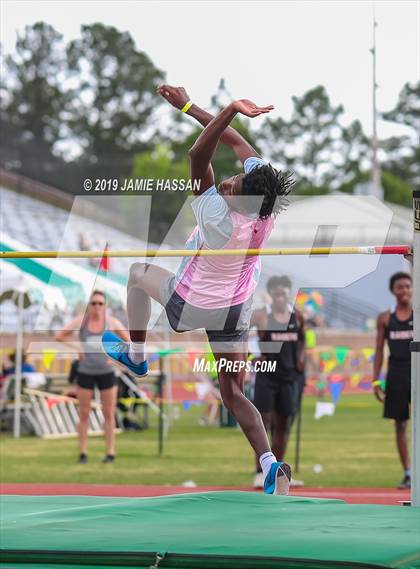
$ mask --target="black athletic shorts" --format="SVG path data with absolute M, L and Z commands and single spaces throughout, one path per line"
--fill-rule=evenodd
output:
M 93 390 L 96 385 L 100 391 L 105 390 L 111 388 L 115 386 L 117 382 L 116 377 L 113 371 L 105 374 L 95 375 L 86 374 L 78 372 L 76 377 L 77 381 L 77 385 L 82 388 L 87 389 Z
M 284 381 L 271 374 L 257 373 L 255 382 L 254 397 L 254 404 L 261 413 L 269 413 L 274 412 L 287 417 L 296 415 L 298 405 L 300 388 L 299 381 Z
M 246 350 L 252 306 L 252 297 L 243 303 L 225 308 L 217 309 L 203 309 L 192 305 L 185 301 L 175 290 L 175 277 L 171 276 L 161 282 L 160 295 L 164 304 L 169 323 L 175 332 L 184 332 L 204 328 L 214 353 L 220 353 Z
M 393 369 L 389 370 L 387 375 L 385 392 L 384 415 L 385 418 L 393 419 L 400 422 L 408 420 L 410 415 L 411 389 L 411 374 L 410 369 L 406 369 L 394 370 Z

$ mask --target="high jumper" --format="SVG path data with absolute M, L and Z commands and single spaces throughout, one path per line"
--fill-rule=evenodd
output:
M 230 124 L 238 113 L 252 118 L 271 111 L 274 106 L 259 107 L 251 101 L 243 99 L 231 103 L 215 117 L 193 104 L 184 88 L 162 85 L 157 92 L 173 106 L 196 119 L 205 127 L 189 151 L 191 178 L 194 188 L 199 183 L 192 206 L 197 223 L 186 244 L 187 249 L 210 251 L 237 250 L 239 254 L 227 256 L 185 256 L 176 275 L 159 266 L 136 262 L 131 266 L 128 283 L 127 308 L 131 342 L 124 342 L 110 330 L 103 334 L 104 351 L 114 360 L 137 376 L 144 376 L 149 372 L 144 349 L 151 310 L 151 298 L 163 304 L 171 326 L 177 332 L 205 328 L 216 362 L 229 362 L 218 373 L 221 394 L 224 404 L 236 419 L 260 461 L 264 476 L 264 491 L 268 494 L 284 494 L 288 492 L 292 469 L 274 456 L 259 412 L 243 393 L 248 350 L 247 345 L 253 293 L 257 285 L 260 272 L 260 255 L 243 255 L 239 251 L 263 248 L 273 228 L 276 214 L 283 208 L 283 197 L 288 194 L 293 184 L 291 174 L 279 172 L 260 157 L 256 151 Z M 211 162 L 220 141 L 233 149 L 244 168 L 244 173 L 239 173 L 216 185 Z

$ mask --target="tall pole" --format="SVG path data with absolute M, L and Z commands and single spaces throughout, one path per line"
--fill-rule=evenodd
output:
M 413 209 L 414 227 L 413 250 L 413 289 L 414 337 L 411 345 L 412 357 L 412 373 L 411 377 L 412 383 L 411 388 L 412 403 L 411 401 L 412 423 L 412 477 L 411 500 L 412 506 L 420 507 L 420 191 L 413 191 Z
M 14 408 L 13 433 L 15 438 L 20 438 L 21 424 L 21 396 L 22 374 L 22 363 L 23 341 L 23 321 L 24 299 L 24 291 L 18 289 L 17 304 L 17 331 L 16 340 L 15 365 Z
M 373 58 L 373 64 L 372 69 L 373 73 L 372 90 L 372 115 L 373 123 L 372 146 L 372 166 L 371 173 L 372 193 L 381 200 L 383 199 L 383 192 L 381 182 L 381 173 L 378 158 L 378 148 L 377 125 L 377 107 L 376 96 L 378 85 L 376 79 L 376 31 L 377 23 L 375 18 L 375 14 L 373 14 L 373 46 L 370 51 L 371 51 Z

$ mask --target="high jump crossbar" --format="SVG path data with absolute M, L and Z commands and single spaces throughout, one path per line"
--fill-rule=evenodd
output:
M 279 248 L 245 249 L 175 249 L 171 250 L 157 249 L 130 250 L 78 251 L 0 251 L 0 259 L 45 258 L 87 258 L 120 257 L 132 258 L 169 257 L 221 256 L 274 256 L 313 255 L 340 255 L 357 254 L 380 255 L 408 255 L 413 253 L 410 246 L 401 246 L 369 246 L 345 247 Z

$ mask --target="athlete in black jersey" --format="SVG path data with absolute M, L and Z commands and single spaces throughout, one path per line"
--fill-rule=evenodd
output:
M 254 311 L 250 324 L 257 327 L 258 333 L 261 358 L 275 363 L 275 371 L 271 373 L 263 372 L 257 372 L 255 383 L 254 404 L 260 412 L 267 432 L 271 433 L 272 445 L 272 451 L 278 460 L 283 460 L 287 445 L 292 417 L 296 414 L 303 383 L 305 338 L 303 316 L 298 312 L 292 311 L 290 307 L 290 297 L 291 281 L 287 276 L 270 278 L 267 284 L 267 289 L 272 301 L 269 309 L 264 308 Z M 261 487 L 261 468 L 257 459 L 257 470 L 254 482 L 255 487 Z
M 411 397 L 411 364 L 410 343 L 413 338 L 412 280 L 408 273 L 400 272 L 393 275 L 390 280 L 390 289 L 397 301 L 397 306 L 394 312 L 387 311 L 380 314 L 377 321 L 377 340 L 374 364 L 374 392 L 377 399 L 384 404 L 384 417 L 395 420 L 396 439 L 397 446 L 401 462 L 404 469 L 404 476 L 398 488 L 410 488 L 411 481 L 406 431 Z M 385 339 L 388 343 L 389 353 L 385 393 L 381 388 L 379 378 L 382 367 Z

